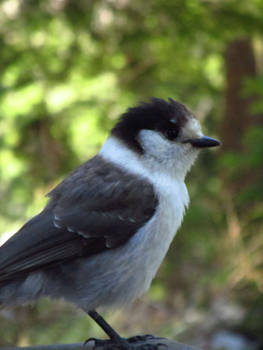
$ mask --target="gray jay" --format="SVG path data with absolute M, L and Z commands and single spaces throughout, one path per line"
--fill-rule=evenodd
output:
M 110 348 L 141 348 L 135 338 L 123 339 L 111 327 L 95 310 L 99 307 L 119 307 L 131 302 L 147 291 L 182 221 L 189 199 L 184 180 L 187 173 L 194 162 L 201 148 L 219 146 L 219 141 L 203 135 L 198 121 L 184 105 L 171 99 L 167 101 L 156 98 L 129 109 L 123 114 L 97 155 L 76 169 L 48 194 L 49 200 L 44 210 L 30 220 L 0 248 L 0 307 L 12 306 L 31 302 L 41 297 L 60 298 L 75 304 L 86 312 L 100 325 L 110 338 L 104 343 Z

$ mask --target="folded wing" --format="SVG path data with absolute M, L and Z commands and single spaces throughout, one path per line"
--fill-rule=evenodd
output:
M 77 169 L 71 174 L 49 194 L 50 200 L 46 207 L 41 213 L 30 220 L 9 240 L 0 248 L 0 282 L 9 280 L 35 270 L 73 259 L 91 256 L 109 249 L 114 249 L 126 243 L 144 224 L 150 220 L 154 213 L 158 202 L 152 186 L 147 180 L 125 172 L 121 169 L 96 156 Z

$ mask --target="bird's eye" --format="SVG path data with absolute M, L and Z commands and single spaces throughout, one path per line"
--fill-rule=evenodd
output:
M 176 129 L 168 129 L 166 133 L 167 137 L 169 140 L 173 140 L 177 138 L 178 134 L 178 130 Z

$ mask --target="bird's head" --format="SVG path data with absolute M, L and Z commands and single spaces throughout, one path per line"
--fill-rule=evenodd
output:
M 182 104 L 172 99 L 167 101 L 157 98 L 152 98 L 150 102 L 146 103 L 142 103 L 136 107 L 130 108 L 124 113 L 112 131 L 112 135 L 120 140 L 130 149 L 135 152 L 150 164 L 160 164 L 168 169 L 185 174 L 189 169 L 198 155 L 198 151 L 202 148 L 219 146 L 220 142 L 202 134 L 200 123 L 191 112 Z

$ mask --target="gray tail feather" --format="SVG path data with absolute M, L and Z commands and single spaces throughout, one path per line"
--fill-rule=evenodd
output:
M 10 281 L 6 281 L 0 282 L 0 309 L 10 306 L 13 306 L 25 303 L 26 302 L 24 293 L 23 289 L 23 281 L 9 280 Z
M 43 294 L 43 283 L 42 274 L 36 272 L 20 278 L 6 281 L 0 281 L 0 308 L 8 306 L 12 306 L 30 303 L 40 298 Z
M 1 281 L 0 284 L 0 309 L 4 308 L 6 306 L 12 305 L 12 300 L 14 297 L 14 293 L 16 289 L 17 285 L 18 284 L 11 281 Z

